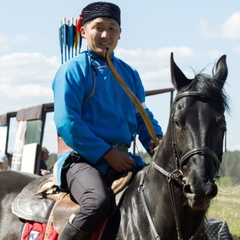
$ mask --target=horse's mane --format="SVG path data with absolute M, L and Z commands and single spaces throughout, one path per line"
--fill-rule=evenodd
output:
M 204 69 L 203 70 L 196 74 L 195 72 L 195 75 L 191 82 L 192 83 L 188 85 L 186 90 L 197 91 L 200 95 L 214 100 L 221 107 L 223 111 L 227 110 L 228 112 L 230 111 L 228 103 L 229 99 L 225 91 L 225 90 L 219 82 L 213 76 L 203 73 Z

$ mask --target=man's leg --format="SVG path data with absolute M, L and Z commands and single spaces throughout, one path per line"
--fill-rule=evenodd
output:
M 75 239 L 74 236 L 78 236 L 79 240 L 90 238 L 91 233 L 95 230 L 110 213 L 111 211 L 111 198 L 104 180 L 103 179 L 100 172 L 89 164 L 80 162 L 81 163 L 74 163 L 67 173 L 67 183 L 70 191 L 72 195 L 77 202 L 80 206 L 80 211 L 76 212 L 73 218 L 68 222 L 60 236 L 60 240 L 63 234 L 67 235 L 71 230 L 73 236 L 70 238 L 65 238 L 65 240 L 70 240 Z M 81 238 L 77 235 L 80 234 Z M 86 238 L 83 237 L 86 236 Z

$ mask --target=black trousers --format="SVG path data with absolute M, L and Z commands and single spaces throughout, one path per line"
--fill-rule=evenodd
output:
M 86 232 L 93 232 L 112 211 L 115 202 L 113 196 L 110 192 L 107 186 L 105 177 L 95 168 L 89 164 L 85 162 L 74 162 L 68 169 L 66 173 L 66 180 L 68 188 L 70 192 L 76 201 L 80 206 L 80 211 L 75 213 L 76 217 L 73 219 L 72 224 L 79 229 Z

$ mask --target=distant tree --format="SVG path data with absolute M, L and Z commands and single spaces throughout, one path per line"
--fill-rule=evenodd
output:
M 240 184 L 240 151 L 236 151 L 229 151 L 224 153 L 220 169 L 219 175 L 222 177 L 226 177 L 230 178 L 233 184 Z

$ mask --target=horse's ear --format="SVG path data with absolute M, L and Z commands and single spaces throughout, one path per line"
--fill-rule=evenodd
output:
M 222 55 L 224 56 L 220 57 L 216 64 L 214 78 L 216 80 L 223 86 L 227 78 L 228 72 L 228 70 L 226 62 L 226 55 Z
M 184 74 L 181 70 L 176 64 L 173 57 L 173 53 L 171 53 L 170 62 L 171 72 L 171 76 L 172 82 L 175 87 L 178 91 L 183 87 L 189 84 L 190 82 L 190 81 Z

